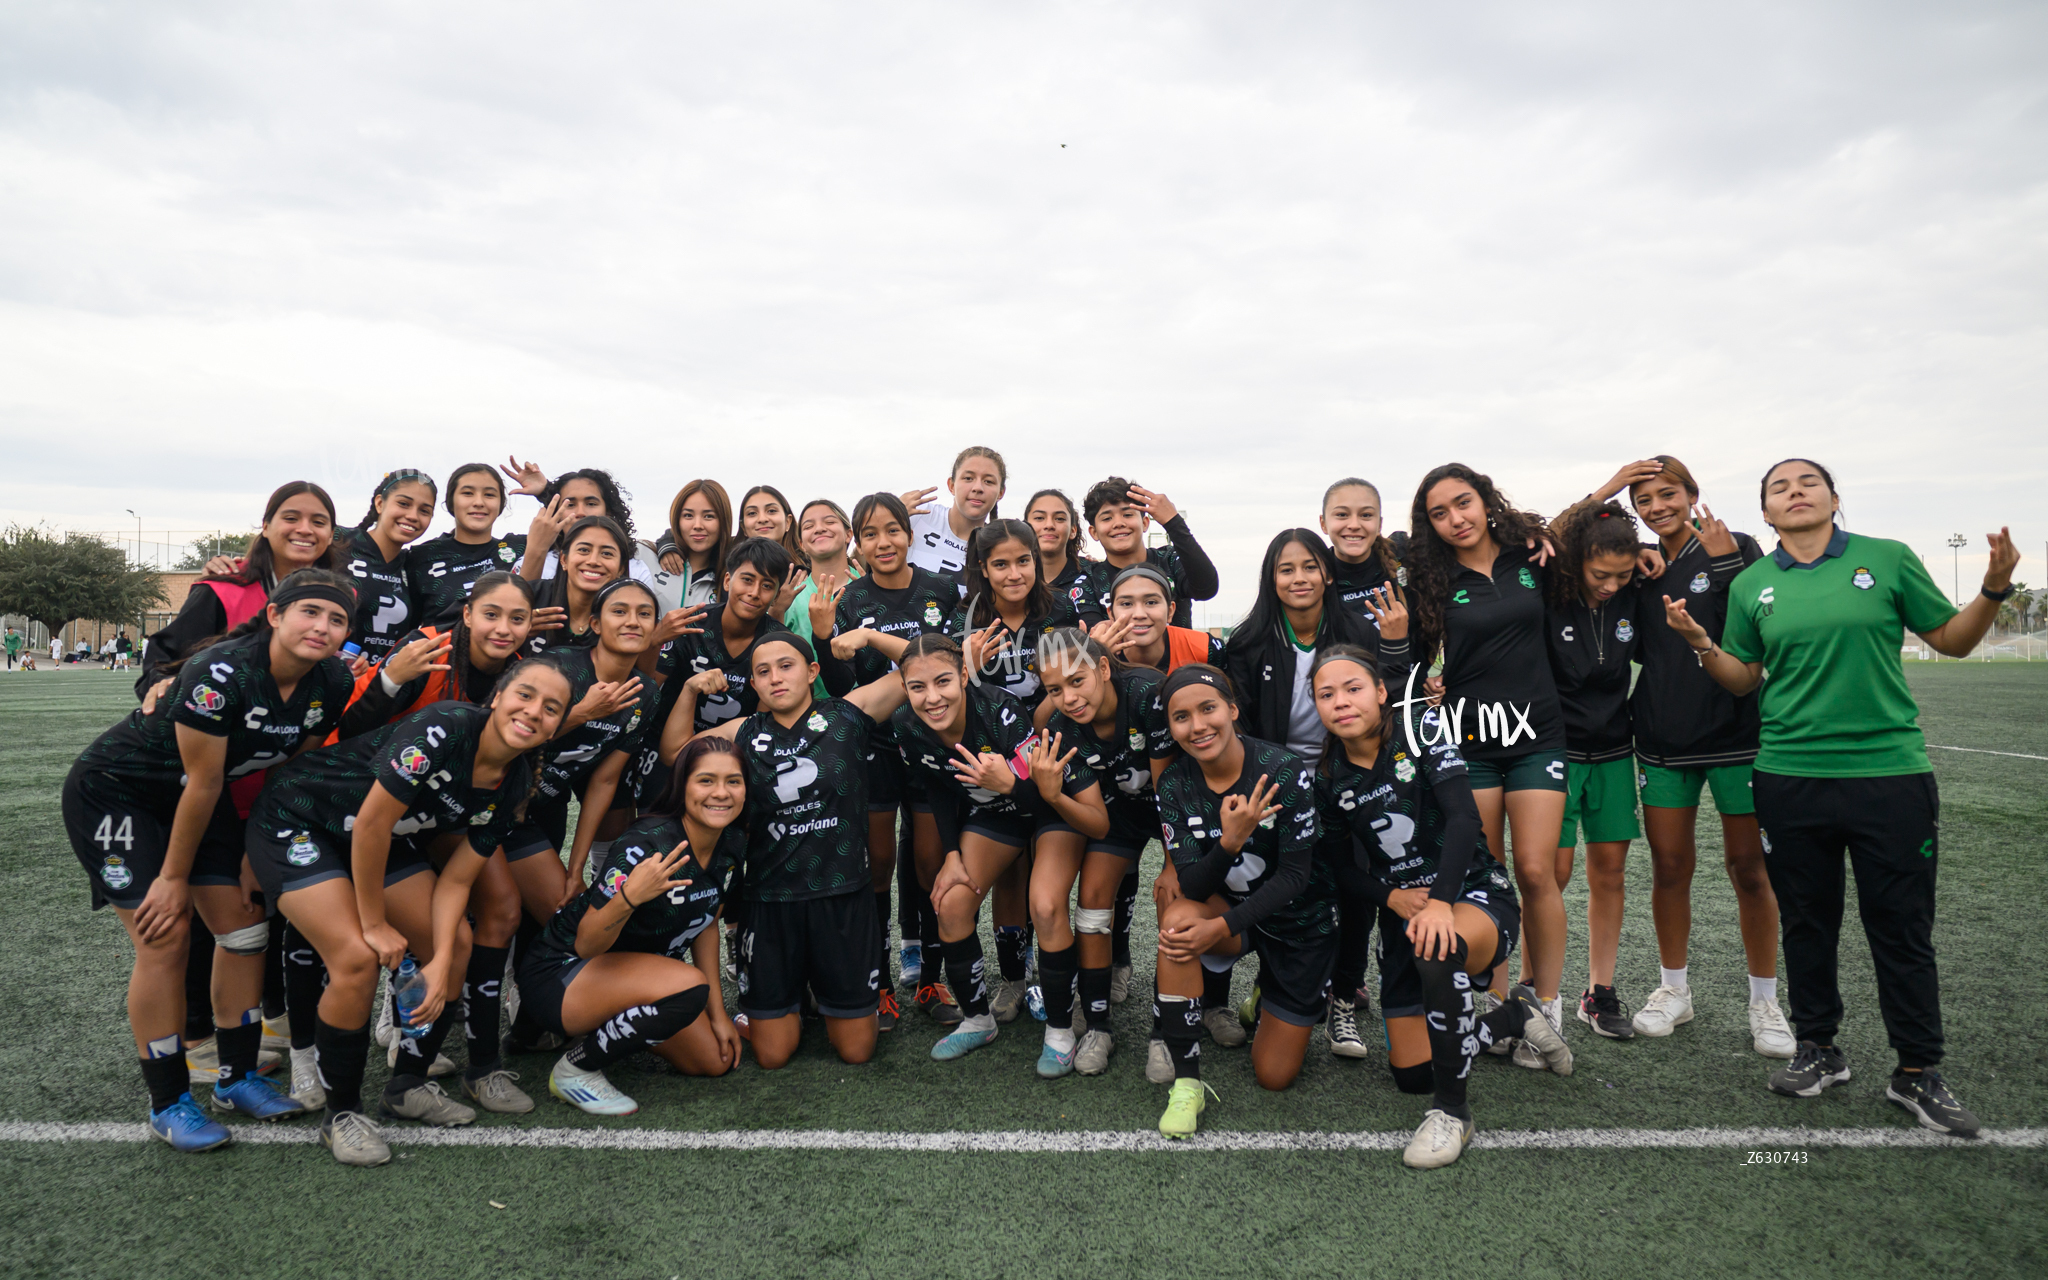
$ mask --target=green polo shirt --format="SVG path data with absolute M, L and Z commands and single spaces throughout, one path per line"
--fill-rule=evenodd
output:
M 1957 613 L 1912 550 L 1902 543 L 1836 531 L 1822 557 L 1802 566 L 1782 549 L 1751 564 L 1731 582 L 1722 649 L 1745 662 L 1762 662 L 1766 675 L 1759 695 L 1763 734 L 1755 768 L 1768 773 L 1825 778 L 1890 776 L 1931 772 L 1915 702 L 1904 679 L 1901 648 L 1905 630 L 1925 633 L 1941 626 Z

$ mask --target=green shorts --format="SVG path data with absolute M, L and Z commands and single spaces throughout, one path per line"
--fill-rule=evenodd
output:
M 1582 825 L 1587 844 L 1630 841 L 1641 835 L 1637 816 L 1635 762 L 1627 757 L 1595 764 L 1567 763 L 1567 799 L 1558 846 L 1566 850 L 1576 847 Z
M 1645 764 L 1638 764 L 1641 802 L 1645 807 L 1682 809 L 1698 807 L 1703 789 L 1711 789 L 1716 809 L 1724 816 L 1751 815 L 1755 810 L 1751 781 L 1753 765 L 1745 764 L 1702 769 L 1674 769 Z
M 1473 790 L 1500 789 L 1510 792 L 1532 790 L 1567 791 L 1566 764 L 1562 752 L 1534 752 L 1526 755 L 1495 760 L 1466 760 Z

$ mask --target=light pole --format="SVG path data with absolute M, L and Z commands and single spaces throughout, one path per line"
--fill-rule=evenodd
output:
M 142 519 L 133 509 L 125 509 L 128 515 L 135 516 L 137 523 L 136 562 L 139 569 L 142 565 Z
M 1960 532 L 1951 536 L 1947 541 L 1952 550 L 1952 565 L 1954 572 L 1954 587 L 1957 603 L 1961 605 L 1959 579 L 1959 550 L 1968 543 L 1967 537 Z

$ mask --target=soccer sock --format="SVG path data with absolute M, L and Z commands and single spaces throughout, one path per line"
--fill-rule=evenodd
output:
M 1072 1029 L 1073 985 L 1078 971 L 1079 953 L 1077 944 L 1071 943 L 1066 949 L 1059 951 L 1041 949 L 1039 953 L 1041 983 L 1049 1027 Z
M 265 959 L 261 1004 L 262 1017 L 273 1020 L 286 1012 L 284 941 L 281 928 L 272 927 L 268 932 Z
M 708 985 L 699 985 L 665 997 L 651 1004 L 634 1006 L 614 1015 L 574 1044 L 566 1055 L 570 1064 L 583 1072 L 599 1071 L 642 1049 L 657 1045 L 688 1027 L 704 1010 L 708 1002 Z
M 1688 991 L 1688 967 L 1683 967 L 1676 969 L 1663 968 L 1660 966 L 1661 983 L 1682 992 Z
M 1120 882 L 1115 900 L 1112 939 L 1113 952 L 1112 967 L 1128 967 L 1132 965 L 1132 956 L 1130 938 L 1136 900 L 1139 890 L 1139 877 L 1136 859 Z
M 1473 986 L 1465 968 L 1468 953 L 1465 940 L 1459 936 L 1448 959 L 1431 960 L 1417 956 L 1414 963 L 1427 1008 L 1426 1022 L 1432 1057 L 1434 1106 L 1462 1120 L 1471 1118 L 1467 1101 L 1467 1082 L 1473 1059 L 1480 1047 L 1474 1009 Z
M 978 933 L 970 933 L 967 937 L 947 946 L 944 961 L 947 978 L 964 1017 L 986 1016 L 990 1010 L 985 974 L 984 955 Z
M 1750 998 L 1752 1002 L 1763 1000 L 1776 1000 L 1778 980 L 1776 977 L 1761 977 L 1749 975 Z
M 921 984 L 935 984 L 945 979 L 945 962 L 946 948 L 940 938 L 935 912 L 929 910 L 929 896 L 924 894 L 917 915 L 917 927 L 920 940 L 922 969 Z
M 1212 970 L 1205 964 L 1203 970 L 1203 988 L 1202 1003 L 1205 1008 L 1228 1008 L 1230 1004 L 1232 969 L 1228 966 L 1219 971 Z
M 473 945 L 464 978 L 462 1009 L 468 1062 L 465 1076 L 473 1082 L 501 1066 L 500 1029 L 504 974 L 509 948 L 479 945 Z
M 1203 1003 L 1201 999 L 1161 994 L 1154 999 L 1154 1036 L 1164 1042 L 1174 1066 L 1176 1080 L 1189 1077 L 1200 1078 L 1200 1034 Z
M 172 1033 L 149 1045 L 150 1055 L 140 1059 L 139 1064 L 149 1096 L 152 1113 L 160 1112 L 177 1102 L 189 1089 L 189 1071 L 179 1036 Z
M 397 1041 L 398 1053 L 392 1075 L 386 1087 L 386 1096 L 395 1098 L 408 1089 L 427 1083 L 431 1067 L 460 1015 L 460 1010 L 453 1005 L 444 1005 L 442 1011 L 421 1036 L 414 1038 L 400 1033 Z
M 891 892 L 886 888 L 875 892 L 876 917 L 878 922 L 879 980 L 883 986 L 890 986 L 890 920 Z
M 371 1037 L 368 1024 L 352 1030 L 335 1028 L 316 1016 L 315 1049 L 319 1078 L 327 1096 L 327 1111 L 330 1116 L 346 1112 L 362 1113 L 361 1090 Z
M 245 1011 L 235 1025 L 215 1028 L 216 1046 L 219 1057 L 219 1073 L 215 1086 L 217 1090 L 228 1086 L 236 1081 L 256 1074 L 262 1034 L 260 1007 Z
M 319 1004 L 325 983 L 326 969 L 312 944 L 293 926 L 287 923 L 280 933 L 284 936 L 286 1008 L 292 1018 L 291 1037 L 293 1050 L 313 1048 Z
M 1087 1028 L 1091 1030 L 1109 1030 L 1109 1019 L 1111 970 L 1107 967 L 1097 968 L 1083 968 L 1079 970 L 1079 988 L 1083 1012 Z
M 188 1043 L 197 1043 L 209 1037 L 213 1032 L 210 990 L 215 947 L 212 931 L 195 910 L 190 914 L 189 947 L 184 977 L 187 1010 L 184 1035 Z
M 996 926 L 995 934 L 999 971 L 1005 982 L 1021 982 L 1026 974 L 1026 938 L 1023 926 Z

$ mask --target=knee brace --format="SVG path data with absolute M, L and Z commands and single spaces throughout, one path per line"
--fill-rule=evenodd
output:
M 269 936 L 269 922 L 265 920 L 252 925 L 226 933 L 214 933 L 214 939 L 217 945 L 232 954 L 245 956 L 262 954 L 266 950 Z
M 1201 966 L 1210 973 L 1226 973 L 1232 970 L 1238 958 L 1234 956 L 1221 956 L 1205 954 L 1200 957 Z
M 1434 1093 L 1434 1065 L 1430 1060 L 1406 1067 L 1390 1066 L 1390 1072 L 1398 1091 L 1412 1095 L 1425 1095 Z
M 1072 916 L 1074 931 L 1083 934 L 1107 934 L 1111 931 L 1114 921 L 1114 908 L 1094 908 L 1080 907 L 1075 909 Z

